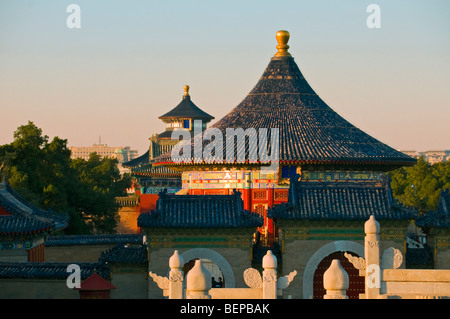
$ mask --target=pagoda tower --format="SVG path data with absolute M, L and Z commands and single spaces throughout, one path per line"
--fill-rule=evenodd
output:
M 190 86 L 185 85 L 181 102 L 171 110 L 159 117 L 166 125 L 165 131 L 159 134 L 154 134 L 148 139 L 150 140 L 149 149 L 142 155 L 121 165 L 131 170 L 135 192 L 139 199 L 137 201 L 140 207 L 140 213 L 151 211 L 155 207 L 159 192 L 166 191 L 171 195 L 181 190 L 181 172 L 162 166 L 153 166 L 154 159 L 163 154 L 170 151 L 179 141 L 177 138 L 172 139 L 172 134 L 179 132 L 183 132 L 187 133 L 192 137 L 197 130 L 200 132 L 206 129 L 207 125 L 214 117 L 203 111 L 193 102 L 189 93 Z
M 192 194 L 230 194 L 234 188 L 242 193 L 245 209 L 258 212 L 265 217 L 265 227 L 260 230 L 269 244 L 277 234 L 271 218 L 267 218 L 267 211 L 271 207 L 288 201 L 290 180 L 300 181 L 356 183 L 370 185 L 386 185 L 384 173 L 402 166 L 415 164 L 416 160 L 394 149 L 370 136 L 340 116 L 320 98 L 310 86 L 288 50 L 289 31 L 276 32 L 277 50 L 256 85 L 240 104 L 209 129 L 218 129 L 223 135 L 223 146 L 209 138 L 204 138 L 207 131 L 191 139 L 192 151 L 185 156 L 179 156 L 175 162 L 171 153 L 167 153 L 155 159 L 154 164 L 182 172 L 182 187 Z M 240 134 L 247 135 L 245 143 L 232 143 L 231 154 L 235 155 L 230 159 L 230 150 L 227 143 L 230 128 L 241 129 Z M 255 138 L 254 132 L 259 133 L 257 157 L 253 157 L 252 142 Z M 267 158 L 260 157 L 261 149 L 268 154 L 279 154 L 274 161 L 267 162 Z M 195 147 L 201 143 L 203 150 L 202 157 L 198 158 Z M 272 133 L 273 128 L 278 129 L 278 140 Z M 266 142 L 262 143 L 261 132 L 266 133 Z M 214 152 L 204 152 L 212 146 L 216 145 Z M 274 142 L 278 142 L 278 150 Z

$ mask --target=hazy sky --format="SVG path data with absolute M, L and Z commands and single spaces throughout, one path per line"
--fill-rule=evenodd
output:
M 0 145 L 12 142 L 14 130 L 31 120 L 51 138 L 57 136 L 67 139 L 69 146 L 90 146 L 100 140 L 110 146 L 130 146 L 141 154 L 148 148 L 150 135 L 164 131 L 165 126 L 157 117 L 172 109 L 181 101 L 184 85 L 190 85 L 190 95 L 196 105 L 219 120 L 241 102 L 257 82 L 276 50 L 275 32 L 284 29 L 290 32 L 289 50 L 309 83 L 324 101 L 343 117 L 372 136 L 397 149 L 412 150 L 450 149 L 450 1 L 446 0 L 388 0 L 249 1 L 245 0 L 212 1 L 64 0 L 0 0 Z M 381 10 L 381 29 L 368 29 L 366 22 L 370 14 L 366 10 L 371 3 L 378 4 Z M 70 14 L 65 11 L 72 2 L 80 6 L 81 28 L 68 29 L 66 21 Z

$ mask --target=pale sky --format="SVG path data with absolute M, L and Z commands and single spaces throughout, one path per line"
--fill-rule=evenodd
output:
M 241 102 L 257 82 L 276 50 L 275 34 L 279 30 L 288 30 L 291 34 L 289 51 L 312 87 L 327 104 L 348 121 L 374 137 L 396 149 L 420 151 L 450 149 L 450 0 L 365 0 L 265 1 L 229 0 L 225 1 L 51 0 L 0 0 L 0 145 L 12 142 L 14 130 L 31 120 L 51 138 L 57 136 L 68 140 L 68 146 L 90 146 L 100 140 L 110 146 L 129 146 L 142 154 L 148 149 L 150 135 L 164 131 L 165 126 L 157 117 L 172 109 L 181 101 L 184 85 L 190 85 L 190 95 L 196 105 L 219 120 Z M 81 28 L 68 29 L 66 8 L 72 3 L 79 4 Z M 379 5 L 381 28 L 369 29 L 365 23 L 370 14 L 366 10 L 371 3 Z

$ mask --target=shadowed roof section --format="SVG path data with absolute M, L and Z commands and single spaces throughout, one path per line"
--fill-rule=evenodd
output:
M 74 263 L 61 263 L 53 262 L 55 263 L 43 262 L 32 262 L 24 263 L 0 262 L 0 278 L 4 278 L 41 279 L 61 279 L 66 280 L 70 274 L 67 270 L 69 265 Z M 109 279 L 110 275 L 110 269 L 103 264 L 99 263 L 76 263 L 80 268 L 80 275 L 82 280 L 86 279 L 95 272 L 102 276 L 104 278 Z
M 350 123 L 338 114 L 321 99 L 310 86 L 291 55 L 285 50 L 285 54 L 276 54 L 271 60 L 256 85 L 243 101 L 224 117 L 211 127 L 220 129 L 224 137 L 223 159 L 226 159 L 225 137 L 227 128 L 253 128 L 257 130 L 261 128 L 279 128 L 279 155 L 280 163 L 295 164 L 335 164 L 352 165 L 356 164 L 375 165 L 389 165 L 391 169 L 416 163 L 416 160 L 401 152 L 396 150 L 372 137 Z M 194 163 L 212 163 L 213 159 L 203 157 L 201 162 L 188 157 L 181 157 L 183 164 L 188 165 Z M 158 163 L 171 165 L 175 164 L 172 160 L 170 154 L 165 154 L 156 159 Z M 282 39 L 278 37 L 279 45 L 287 47 L 287 39 Z M 248 150 L 235 149 L 235 154 L 244 151 L 248 159 Z M 364 112 L 364 104 L 358 108 L 360 112 Z M 203 147 L 209 144 L 203 140 Z M 195 136 L 192 140 L 192 148 L 194 145 Z
M 413 219 L 418 213 L 414 210 L 403 206 L 394 199 L 389 186 L 386 180 L 379 183 L 367 182 L 317 182 L 291 181 L 290 186 L 289 202 L 284 204 L 276 205 L 268 211 L 268 215 L 272 218 L 282 220 L 366 220 L 373 214 L 377 220 L 406 220 Z
M 415 222 L 417 226 L 428 228 L 445 228 L 450 229 L 450 189 L 445 189 L 440 192 L 439 202 L 437 211 L 432 211 L 422 215 L 417 218 Z
M 150 228 L 255 228 L 263 225 L 263 219 L 256 213 L 245 211 L 243 208 L 243 203 L 240 192 L 236 192 L 231 195 L 174 195 L 161 192 L 159 197 L 155 211 L 142 214 L 138 217 L 138 226 Z
M 50 210 L 46 211 L 37 207 L 30 203 L 13 190 L 13 189 L 6 181 L 0 182 L 0 235 L 20 235 L 42 233 L 48 233 L 63 229 L 67 227 L 69 222 L 69 215 L 65 213 L 58 213 Z

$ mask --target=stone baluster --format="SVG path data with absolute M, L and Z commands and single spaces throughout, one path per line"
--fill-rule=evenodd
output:
M 211 288 L 211 274 L 204 268 L 201 260 L 196 260 L 193 268 L 188 272 L 186 280 L 187 284 L 186 289 L 187 287 L 187 294 L 186 299 L 211 299 L 211 295 L 209 295 L 209 291 Z
M 326 295 L 322 298 L 327 299 L 348 299 L 346 292 L 349 286 L 349 277 L 346 271 L 342 267 L 338 259 L 334 259 L 331 263 L 330 267 L 326 270 L 323 276 L 323 284 L 326 291 Z
M 365 259 L 366 263 L 365 272 L 365 289 L 366 299 L 377 299 L 380 294 L 381 271 L 380 273 L 380 240 L 379 236 L 380 230 L 380 224 L 375 219 L 373 215 L 371 215 L 364 225 L 365 235 Z
M 169 299 L 183 299 L 183 279 L 184 275 L 183 274 L 182 267 L 184 264 L 183 258 L 179 255 L 178 250 L 175 250 L 173 255 L 170 257 L 169 262 L 170 271 L 169 274 Z
M 271 250 L 268 250 L 262 261 L 262 265 L 264 269 L 263 274 L 263 299 L 277 299 L 277 258 L 273 254 Z

